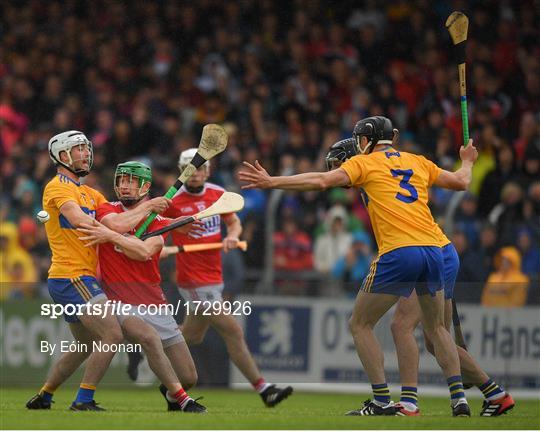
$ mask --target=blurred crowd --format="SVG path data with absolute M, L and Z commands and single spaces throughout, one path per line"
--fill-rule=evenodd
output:
M 454 213 L 452 238 L 461 258 L 459 281 L 474 288 L 456 291 L 465 301 L 518 306 L 538 301 L 540 260 L 540 15 L 538 1 L 388 1 L 256 0 L 142 1 L 68 0 L 60 1 L 23 0 L 2 2 L 0 51 L 1 265 L 2 298 L 40 296 L 50 258 L 43 227 L 35 224 L 43 187 L 54 172 L 46 144 L 56 132 L 71 129 L 83 130 L 94 144 L 94 168 L 84 181 L 114 200 L 112 181 L 115 163 L 136 158 L 150 162 L 154 172 L 153 196 L 164 193 L 177 177 L 177 157 L 182 150 L 195 146 L 205 123 L 221 123 L 230 135 L 228 149 L 212 163 L 212 181 L 234 191 L 241 191 L 235 175 L 242 161 L 260 161 L 270 172 L 324 170 L 324 156 L 331 143 L 350 135 L 355 122 L 368 115 L 388 115 L 401 133 L 399 149 L 425 155 L 445 169 L 455 169 L 462 135 L 457 68 L 444 22 L 451 10 L 462 10 L 471 18 L 467 46 L 467 79 L 471 135 L 480 152 L 471 189 Z M 355 295 L 376 251 L 368 216 L 356 191 L 343 189 L 320 193 L 285 193 L 276 218 L 274 265 L 290 281 L 297 275 L 311 275 L 292 286 L 293 293 Z M 269 194 L 261 191 L 242 191 L 247 203 L 241 215 L 250 249 L 235 265 L 252 270 L 263 268 L 265 215 Z M 452 193 L 433 188 L 431 209 L 443 227 Z M 278 281 L 276 291 L 291 289 Z M 321 289 L 305 290 L 305 284 L 314 284 Z

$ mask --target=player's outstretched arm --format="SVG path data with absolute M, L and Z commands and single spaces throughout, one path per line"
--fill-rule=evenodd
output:
M 244 161 L 245 170 L 239 172 L 238 176 L 239 180 L 248 183 L 241 188 L 244 189 L 252 189 L 256 188 L 263 189 L 278 189 L 304 191 L 313 190 L 325 190 L 332 187 L 350 186 L 350 179 L 346 172 L 340 168 L 326 172 L 311 172 L 288 176 L 270 176 L 258 161 L 255 161 L 254 165 Z
M 163 246 L 164 242 L 162 236 L 155 236 L 143 241 L 134 236 L 126 236 L 111 230 L 104 225 L 94 220 L 91 224 L 83 223 L 77 230 L 86 235 L 79 238 L 86 242 L 85 246 L 92 246 L 103 243 L 112 243 L 122 249 L 123 253 L 130 258 L 139 261 L 147 261 L 155 254 L 159 252 Z
M 153 212 L 159 214 L 165 211 L 171 203 L 171 200 L 164 197 L 157 197 L 144 202 L 132 209 L 119 213 L 109 213 L 101 219 L 102 223 L 109 228 L 114 231 L 122 234 L 130 231 L 135 228 L 139 222 Z
M 70 224 L 76 228 L 80 227 L 82 223 L 91 224 L 94 219 L 90 216 L 82 211 L 79 205 L 74 201 L 68 201 L 62 205 L 59 210 L 62 215 L 67 219 Z
M 435 182 L 435 185 L 443 188 L 460 191 L 467 190 L 470 184 L 472 177 L 472 168 L 478 156 L 478 151 L 473 145 L 473 140 L 470 138 L 468 147 L 461 147 L 460 152 L 460 156 L 462 163 L 461 167 L 457 171 L 453 172 L 443 170 Z

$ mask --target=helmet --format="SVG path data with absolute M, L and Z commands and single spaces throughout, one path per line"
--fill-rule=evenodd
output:
M 179 157 L 178 164 L 179 169 L 182 170 L 189 164 L 199 149 L 195 148 L 191 148 L 182 152 Z M 209 168 L 211 162 L 207 161 L 203 164 L 204 167 Z
M 325 158 L 327 169 L 329 171 L 336 168 L 348 159 L 360 153 L 358 144 L 356 140 L 352 138 L 348 138 L 337 142 L 332 145 L 329 150 Z
M 116 194 L 119 200 L 127 207 L 131 206 L 142 199 L 147 194 L 149 189 L 143 192 L 142 190 L 144 185 L 152 182 L 152 172 L 150 166 L 138 161 L 130 161 L 118 164 L 115 173 L 115 183 L 114 185 Z M 139 184 L 138 197 L 122 198 L 119 189 L 119 178 L 124 175 L 138 178 Z
M 398 130 L 393 128 L 392 123 L 388 118 L 381 116 L 372 116 L 358 121 L 355 126 L 353 132 L 353 137 L 358 144 L 359 152 L 363 154 L 372 152 L 374 147 L 378 144 L 392 144 L 395 132 L 396 134 Z M 360 146 L 360 140 L 363 135 L 369 140 L 367 146 L 362 150 Z
M 92 166 L 93 160 L 93 149 L 92 144 L 85 135 L 84 133 L 74 130 L 63 132 L 54 136 L 49 140 L 48 147 L 50 157 L 56 165 L 60 164 L 61 165 L 75 174 L 80 177 L 86 176 L 89 172 Z M 70 151 L 74 147 L 80 145 L 87 145 L 90 153 L 88 160 L 89 164 L 88 170 L 75 169 L 73 166 L 73 162 Z M 66 164 L 61 161 L 60 154 L 62 151 L 66 152 L 69 160 L 69 164 Z

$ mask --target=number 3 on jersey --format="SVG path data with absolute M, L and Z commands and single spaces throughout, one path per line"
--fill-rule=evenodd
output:
M 414 172 L 410 169 L 404 170 L 395 169 L 391 169 L 390 171 L 393 177 L 403 177 L 399 184 L 401 188 L 409 192 L 410 194 L 409 196 L 405 195 L 400 192 L 396 193 L 396 198 L 401 201 L 407 203 L 412 203 L 418 200 L 418 193 L 414 186 L 411 184 L 409 182 Z

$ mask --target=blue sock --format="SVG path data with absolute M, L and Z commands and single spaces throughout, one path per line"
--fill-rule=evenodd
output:
M 484 395 L 485 399 L 492 400 L 496 400 L 504 395 L 504 390 L 491 379 L 489 379 L 483 384 L 477 387 Z
M 50 403 L 51 403 L 53 396 L 53 392 L 46 386 L 44 386 L 40 391 L 39 393 L 45 402 Z
M 384 384 L 376 384 L 372 385 L 373 394 L 374 396 L 374 400 L 382 404 L 386 405 L 391 402 L 390 401 L 390 392 L 387 383 L 382 383 Z
M 94 398 L 94 393 L 96 389 L 96 387 L 95 386 L 82 383 L 77 394 L 76 398 L 75 403 L 86 403 L 91 402 Z
M 459 375 L 453 376 L 447 379 L 448 387 L 449 387 L 450 395 L 452 402 L 456 402 L 458 399 L 465 398 L 464 390 L 463 388 L 462 377 Z
M 417 388 L 417 387 L 406 386 L 402 386 L 401 391 L 400 402 L 405 402 L 413 404 L 416 406 L 418 405 Z

